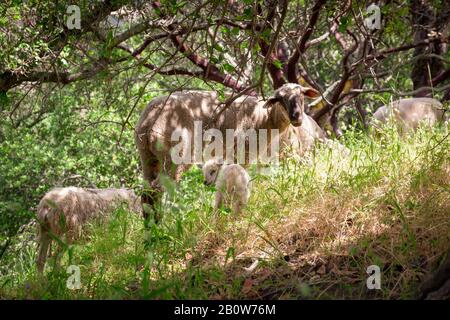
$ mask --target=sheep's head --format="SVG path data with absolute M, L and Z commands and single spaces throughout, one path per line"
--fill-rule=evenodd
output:
M 207 185 L 213 185 L 216 181 L 220 170 L 222 165 L 221 161 L 217 159 L 209 159 L 202 167 L 202 169 L 204 177 L 204 184 Z
M 288 83 L 282 86 L 276 90 L 273 97 L 269 98 L 268 102 L 269 101 L 275 102 L 276 101 L 280 102 L 283 106 L 287 113 L 290 121 L 292 125 L 297 127 L 301 125 L 303 120 L 303 116 L 305 107 L 304 97 L 313 98 L 319 97 L 320 93 L 314 89 L 304 87 L 298 84 Z

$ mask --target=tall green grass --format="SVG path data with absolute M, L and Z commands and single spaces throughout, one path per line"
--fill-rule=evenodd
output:
M 447 247 L 450 239 L 450 188 L 450 143 L 448 127 L 422 128 L 414 135 L 400 136 L 392 127 L 386 127 L 375 140 L 363 132 L 348 131 L 340 142 L 348 148 L 348 152 L 320 144 L 308 157 L 300 158 L 292 156 L 284 160 L 266 176 L 253 171 L 253 187 L 249 205 L 241 216 L 236 218 L 224 210 L 216 221 L 213 216 L 214 189 L 203 186 L 201 172 L 196 167 L 187 172 L 179 185 L 167 184 L 162 209 L 164 217 L 160 224 L 145 229 L 141 217 L 120 209 L 105 223 L 94 223 L 89 226 L 85 238 L 66 249 L 59 269 L 50 259 L 43 279 L 36 275 L 34 242 L 17 238 L 1 261 L 0 296 L 6 298 L 33 299 L 185 299 L 236 298 L 411 298 L 423 274 L 433 267 Z M 366 269 L 369 264 L 379 264 L 383 271 L 382 290 L 371 292 L 365 287 Z M 80 266 L 82 289 L 68 290 L 66 268 L 70 265 Z M 259 262 L 257 268 L 250 272 L 245 270 L 256 258 Z M 23 233 L 31 236 L 33 231 Z

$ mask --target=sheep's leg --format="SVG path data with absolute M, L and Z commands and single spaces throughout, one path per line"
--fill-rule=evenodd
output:
M 233 204 L 233 212 L 235 217 L 237 217 L 241 212 L 243 205 L 244 204 L 240 201 L 234 201 Z
M 161 194 L 161 190 L 159 184 L 159 179 L 160 161 L 155 157 L 147 152 L 139 150 L 140 152 L 142 166 L 144 179 L 149 183 L 149 189 L 143 191 L 141 197 L 141 201 L 143 216 L 145 220 L 148 220 L 150 211 L 156 212 L 155 207 L 160 198 Z M 155 213 L 155 221 L 157 222 L 159 219 L 159 215 Z
M 68 231 L 63 235 L 59 238 L 56 248 L 54 256 L 54 260 L 55 264 L 54 265 L 56 270 L 59 271 L 61 266 L 61 260 L 64 254 L 64 252 L 68 249 L 68 245 L 72 243 L 72 239 L 79 233 L 81 229 L 79 230 L 72 230 Z
M 239 215 L 247 204 L 249 197 L 249 191 L 248 189 L 249 185 L 247 185 L 247 188 L 234 188 L 232 194 L 232 198 L 231 198 L 233 205 L 233 212 L 235 216 L 235 217 Z
M 141 202 L 143 217 L 147 222 L 149 217 L 149 211 L 154 211 L 155 205 L 158 201 L 160 196 L 161 190 L 157 189 L 158 183 L 158 177 L 160 169 L 160 159 L 150 150 L 149 143 L 147 133 L 140 134 L 136 132 L 135 140 L 139 153 L 142 167 L 144 180 L 148 182 L 149 186 L 149 190 L 144 190 L 141 196 Z
M 39 249 L 37 260 L 37 268 L 38 272 L 42 274 L 45 266 L 46 259 L 48 254 L 49 246 L 51 243 L 51 239 L 47 231 L 42 229 L 41 227 L 40 234 L 40 238 L 38 243 Z
M 188 170 L 192 165 L 191 163 L 181 163 L 177 164 L 173 162 L 171 156 L 164 156 L 162 161 L 163 165 L 163 171 L 161 171 L 173 180 L 177 182 L 179 182 L 181 179 L 182 174 Z
M 54 261 L 55 263 L 54 265 L 56 270 L 60 271 L 60 263 L 63 255 L 64 249 L 63 251 L 63 246 L 60 244 L 58 244 L 57 247 L 54 257 Z
M 161 197 L 162 190 L 159 185 L 159 180 L 154 180 L 150 182 L 150 187 L 148 190 L 144 190 L 141 196 L 141 201 L 143 216 L 146 221 L 150 220 L 149 219 L 151 214 L 154 214 L 153 218 L 157 224 L 160 219 L 160 215 L 156 207 Z
M 230 202 L 232 205 L 232 210 L 235 218 L 236 217 L 241 213 L 244 203 L 246 196 L 246 190 L 244 189 L 233 187 L 233 189 L 230 195 Z
M 215 197 L 215 201 L 214 214 L 217 216 L 219 209 L 222 205 L 223 201 L 223 196 L 222 192 L 218 191 L 217 190 Z
M 52 255 L 52 243 L 51 241 L 48 247 L 48 252 L 47 257 L 51 257 Z
M 182 174 L 188 170 L 191 166 L 190 164 L 180 164 L 182 165 L 178 165 L 175 171 L 174 178 L 176 182 L 180 181 L 181 179 Z

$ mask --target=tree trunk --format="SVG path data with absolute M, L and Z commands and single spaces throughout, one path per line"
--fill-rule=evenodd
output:
M 413 0 L 410 7 L 414 37 L 414 42 L 419 42 L 445 31 L 447 25 L 449 10 L 449 5 L 445 3 L 441 9 L 435 8 L 426 0 Z M 414 90 L 424 87 L 432 87 L 431 80 L 443 70 L 445 66 L 442 59 L 438 58 L 446 53 L 447 45 L 437 40 L 432 42 L 427 46 L 417 47 L 414 52 L 414 63 L 411 74 Z M 428 96 L 433 92 L 429 89 L 420 91 L 414 96 L 421 97 Z

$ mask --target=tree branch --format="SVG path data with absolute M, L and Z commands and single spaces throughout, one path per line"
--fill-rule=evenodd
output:
M 289 59 L 288 64 L 288 68 L 287 66 L 288 72 L 287 77 L 289 82 L 296 83 L 298 82 L 298 63 L 301 54 L 305 52 L 307 42 L 312 34 L 315 26 L 318 20 L 321 8 L 325 4 L 326 0 L 317 0 L 313 6 L 311 16 L 308 23 L 304 33 L 299 41 L 296 49 L 293 53 Z
M 359 42 L 355 35 L 347 29 L 347 33 L 352 37 L 354 41 L 354 46 L 347 50 L 342 61 L 343 73 L 339 82 L 333 91 L 333 93 L 326 106 L 313 115 L 314 120 L 318 121 L 320 118 L 333 109 L 333 108 L 339 100 L 339 99 L 347 81 L 352 74 L 355 68 L 349 68 L 348 62 L 350 55 L 354 53 L 358 47 Z
M 343 97 L 348 95 L 355 96 L 360 94 L 371 93 L 391 93 L 401 97 L 408 96 L 412 96 L 423 91 L 434 90 L 435 92 L 439 92 L 444 91 L 450 88 L 450 84 L 437 88 L 433 87 L 422 87 L 415 90 L 404 92 L 400 92 L 396 90 L 388 88 L 376 89 L 353 89 L 349 91 L 349 92 L 342 95 Z
M 448 69 L 442 72 L 432 79 L 432 86 L 436 86 L 440 83 L 450 78 L 450 69 Z
M 263 70 L 266 66 L 266 65 L 273 82 L 273 87 L 276 89 L 280 87 L 287 82 L 284 77 L 283 66 L 279 66 L 275 65 L 275 61 L 282 63 L 282 58 L 280 59 L 278 55 L 278 52 L 274 51 L 280 30 L 284 20 L 288 4 L 286 0 L 279 2 L 282 6 L 282 15 L 280 20 L 278 24 L 278 28 L 272 38 L 271 42 L 267 43 L 261 36 L 259 42 L 259 46 L 261 47 L 261 51 L 265 58 L 265 62 L 263 66 Z M 273 23 L 277 7 L 277 1 L 273 1 L 270 5 L 271 8 L 267 15 L 265 19 L 265 24 L 261 32 L 267 31 L 267 25 L 272 25 Z M 262 15 L 262 9 L 260 5 L 258 5 L 258 13 Z
M 153 71 L 156 73 L 163 75 L 184 75 L 196 77 L 201 78 L 203 78 L 203 72 L 201 71 L 191 71 L 186 69 L 180 68 L 174 68 L 166 70 L 161 70 L 161 67 L 158 67 L 150 63 L 146 62 L 145 62 L 140 58 L 139 54 L 135 55 L 133 50 L 124 45 L 118 45 L 117 48 L 127 52 L 138 61 L 142 64 L 141 65 Z
M 417 47 L 430 45 L 429 44 L 433 41 L 437 41 L 433 38 L 429 38 L 422 41 L 415 43 L 393 48 L 386 49 L 370 55 L 357 61 L 353 63 L 352 68 L 356 67 L 359 63 L 363 62 L 365 63 L 374 60 L 381 60 L 385 58 L 390 55 L 390 54 L 409 50 Z M 443 43 L 448 43 L 450 38 L 446 38 L 439 40 Z
M 10 89 L 19 85 L 24 82 L 52 82 L 56 83 L 65 84 L 90 78 L 91 77 L 106 68 L 108 64 L 105 59 L 100 59 L 92 66 L 90 66 L 80 71 L 73 73 L 65 71 L 58 71 L 54 72 L 44 71 L 34 71 L 27 74 L 21 75 L 12 73 L 7 71 L 0 75 L 0 90 L 6 91 Z
M 183 38 L 180 35 L 172 34 L 171 33 L 170 38 L 172 42 L 179 52 L 183 53 L 191 62 L 202 69 L 204 73 L 203 75 L 204 79 L 211 80 L 222 84 L 227 87 L 231 88 L 237 91 L 245 90 L 245 86 L 239 83 L 229 75 L 224 74 L 213 64 L 207 59 L 202 57 L 193 51 L 185 42 Z M 157 9 L 161 18 L 165 18 L 166 14 L 163 12 L 161 3 L 158 1 L 154 1 L 152 4 L 153 8 Z M 175 31 L 175 27 L 172 25 L 168 26 L 169 31 Z M 256 92 L 252 92 L 251 94 L 256 94 Z

